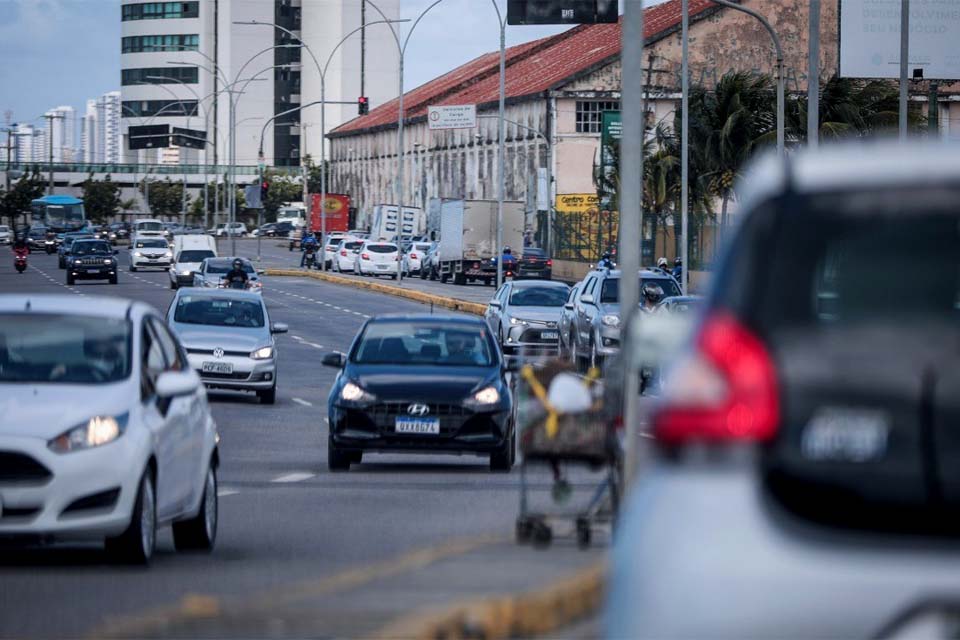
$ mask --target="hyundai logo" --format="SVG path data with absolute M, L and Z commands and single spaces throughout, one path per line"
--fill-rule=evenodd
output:
M 224 349 L 218 347 L 213 350 L 213 356 L 218 359 L 222 358 L 224 355 Z
M 412 404 L 408 406 L 408 413 L 411 415 L 423 417 L 429 413 L 429 407 L 424 404 Z

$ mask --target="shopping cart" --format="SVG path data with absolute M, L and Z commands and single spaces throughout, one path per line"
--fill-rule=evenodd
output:
M 615 521 L 619 505 L 619 486 L 622 463 L 622 450 L 610 415 L 604 410 L 602 389 L 594 370 L 579 381 L 590 392 L 591 404 L 587 410 L 564 414 L 553 406 L 548 398 L 551 385 L 559 375 L 575 375 L 566 362 L 550 361 L 538 369 L 526 364 L 521 371 L 518 393 L 519 404 L 518 421 L 521 428 L 519 446 L 523 458 L 520 467 L 520 506 L 516 524 L 516 538 L 519 543 L 533 542 L 537 546 L 548 546 L 553 538 L 553 524 L 560 522 L 573 522 L 578 545 L 583 548 L 589 547 L 595 525 L 611 524 Z M 578 509 L 564 509 L 562 503 L 572 490 L 564 472 L 576 466 L 586 466 L 592 470 L 605 472 L 586 505 Z M 553 482 L 551 494 L 556 508 L 531 511 L 531 487 L 528 481 L 528 468 L 534 465 L 547 465 L 552 472 Z

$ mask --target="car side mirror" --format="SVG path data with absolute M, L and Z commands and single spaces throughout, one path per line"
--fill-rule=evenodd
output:
M 277 322 L 279 323 L 272 323 L 269 331 L 273 334 L 278 334 L 287 333 L 289 329 L 287 324 Z
M 573 310 L 574 308 L 574 304 L 571 302 L 569 302 L 564 304 L 564 309 L 569 310 Z
M 585 294 L 580 297 L 580 302 L 585 304 L 594 305 L 596 304 L 593 295 L 589 294 Z
M 492 300 L 489 302 L 489 306 L 494 308 L 501 309 L 502 309 L 502 303 L 498 300 Z
M 157 396 L 161 398 L 169 398 L 193 394 L 200 387 L 200 378 L 191 368 L 183 371 L 169 371 L 161 373 L 157 379 L 155 387 Z
M 331 352 L 333 353 L 328 353 L 323 356 L 321 363 L 324 366 L 335 368 L 343 368 L 346 363 L 346 355 L 340 352 Z

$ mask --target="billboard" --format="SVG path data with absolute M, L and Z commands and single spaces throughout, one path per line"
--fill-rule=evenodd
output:
M 557 194 L 556 199 L 555 208 L 558 213 L 585 213 L 598 210 L 600 204 L 600 200 L 596 193 L 581 193 L 577 194 Z
M 898 78 L 900 58 L 900 12 L 901 0 L 840 0 L 840 75 L 844 77 L 863 78 Z M 960 47 L 956 46 L 960 38 L 960 0 L 938 0 L 934 2 L 912 2 L 910 13 L 910 37 L 908 63 L 908 76 L 913 77 L 916 69 L 921 69 L 923 79 L 951 80 L 960 78 Z

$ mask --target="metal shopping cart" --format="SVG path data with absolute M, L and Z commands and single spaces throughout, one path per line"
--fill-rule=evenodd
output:
M 551 361 L 538 369 L 526 364 L 521 371 L 518 392 L 518 423 L 521 429 L 519 446 L 523 458 L 520 467 L 520 506 L 516 524 L 516 538 L 519 543 L 531 542 L 537 546 L 547 547 L 553 539 L 553 524 L 565 521 L 574 523 L 577 544 L 582 548 L 589 547 L 595 525 L 614 523 L 619 505 L 619 486 L 622 463 L 622 451 L 612 419 L 603 406 L 601 385 L 594 370 L 579 381 L 590 394 L 591 404 L 586 410 L 567 413 L 561 412 L 549 400 L 551 386 L 560 375 L 567 376 L 566 384 L 574 374 L 567 362 Z M 592 470 L 605 472 L 586 505 L 578 509 L 563 508 L 563 504 L 571 489 L 565 473 L 575 466 L 586 466 Z M 555 507 L 535 511 L 531 509 L 531 486 L 528 481 L 528 470 L 533 465 L 547 465 L 552 472 L 553 482 L 551 493 Z

